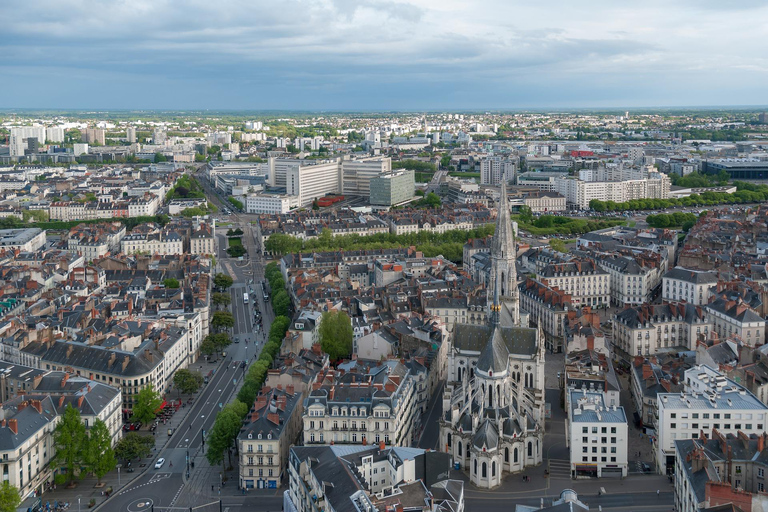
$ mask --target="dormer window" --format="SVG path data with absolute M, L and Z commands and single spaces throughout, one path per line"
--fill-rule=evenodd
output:
M 270 432 L 267 437 L 268 439 L 272 439 L 272 435 Z
M 262 435 L 260 432 L 257 437 L 258 439 L 262 439 Z
M 248 435 L 248 439 L 252 439 L 252 433 L 249 433 Z

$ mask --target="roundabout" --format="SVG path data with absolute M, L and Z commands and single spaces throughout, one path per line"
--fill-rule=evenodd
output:
M 154 503 L 152 499 L 145 498 L 143 499 L 139 499 L 132 502 L 127 507 L 129 512 L 144 512 L 152 509 L 153 503 Z

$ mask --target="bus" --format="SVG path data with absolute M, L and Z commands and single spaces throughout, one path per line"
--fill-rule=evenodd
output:
M 249 300 L 248 294 L 246 291 L 243 296 L 243 300 L 244 304 L 248 304 Z
M 265 302 L 269 300 L 269 293 L 268 291 L 266 282 L 262 282 L 263 297 Z

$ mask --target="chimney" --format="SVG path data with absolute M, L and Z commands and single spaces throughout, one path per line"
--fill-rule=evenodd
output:
M 18 434 L 18 424 L 16 418 L 8 420 L 8 426 L 11 431 L 15 434 Z
M 59 401 L 58 407 L 61 408 L 63 406 L 65 398 L 64 396 L 60 396 Z
M 125 371 L 128 365 L 130 360 L 129 356 L 125 355 L 122 364 L 122 371 Z
M 24 410 L 28 405 L 28 402 L 26 401 L 21 401 L 18 406 L 17 409 L 18 412 L 20 412 Z
M 386 448 L 385 443 L 384 441 L 380 441 L 379 445 L 379 449 L 383 451 Z
M 391 393 L 393 393 L 396 391 L 396 387 L 395 383 L 390 380 L 388 380 L 385 385 L 385 390 Z
M 758 438 L 758 442 L 757 447 L 759 453 L 761 453 L 765 448 L 765 441 L 767 436 L 768 438 L 768 434 L 764 432 L 765 433 L 761 434 Z
M 42 409 L 41 402 L 40 400 L 32 400 L 31 399 L 30 404 L 38 413 L 42 413 Z
M 329 400 L 333 400 L 334 399 L 335 391 L 335 385 L 333 386 L 331 386 L 329 394 Z
M 68 360 L 71 356 L 74 350 L 72 345 L 69 345 L 66 352 L 66 357 Z
M 749 444 L 750 438 L 743 431 L 739 430 L 738 432 L 737 430 L 737 435 L 743 446 L 745 450 L 749 450 Z
M 33 380 L 33 389 L 37 389 L 37 388 L 42 380 L 43 375 L 41 374 L 39 374 L 35 376 Z
M 108 367 L 111 368 L 115 362 L 116 360 L 116 354 L 113 350 L 110 355 L 108 363 Z
M 84 401 L 84 396 L 80 396 L 79 398 L 78 396 L 78 403 L 77 401 L 78 407 L 79 408 L 81 408 Z
M 275 424 L 275 425 L 279 425 L 279 414 L 275 413 L 268 413 L 267 416 L 268 421 L 269 421 Z
M 294 389 L 295 389 L 293 385 L 287 385 L 286 388 L 286 393 L 290 395 L 293 395 L 294 393 Z
M 6 425 L 6 421 L 5 419 L 1 419 L 0 422 L 0 427 L 5 427 Z

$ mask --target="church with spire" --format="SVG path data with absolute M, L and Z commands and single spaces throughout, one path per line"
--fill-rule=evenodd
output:
M 469 473 L 470 481 L 476 486 L 489 489 L 498 486 L 506 474 L 518 472 L 542 462 L 545 411 L 544 364 L 545 356 L 543 332 L 539 329 L 526 326 L 528 315 L 520 313 L 516 263 L 516 249 L 505 184 L 502 180 L 495 233 L 491 245 L 491 270 L 487 295 L 488 325 L 456 324 L 451 334 L 448 357 L 448 378 L 443 397 L 443 416 L 440 421 L 440 450 L 451 454 L 454 462 Z

